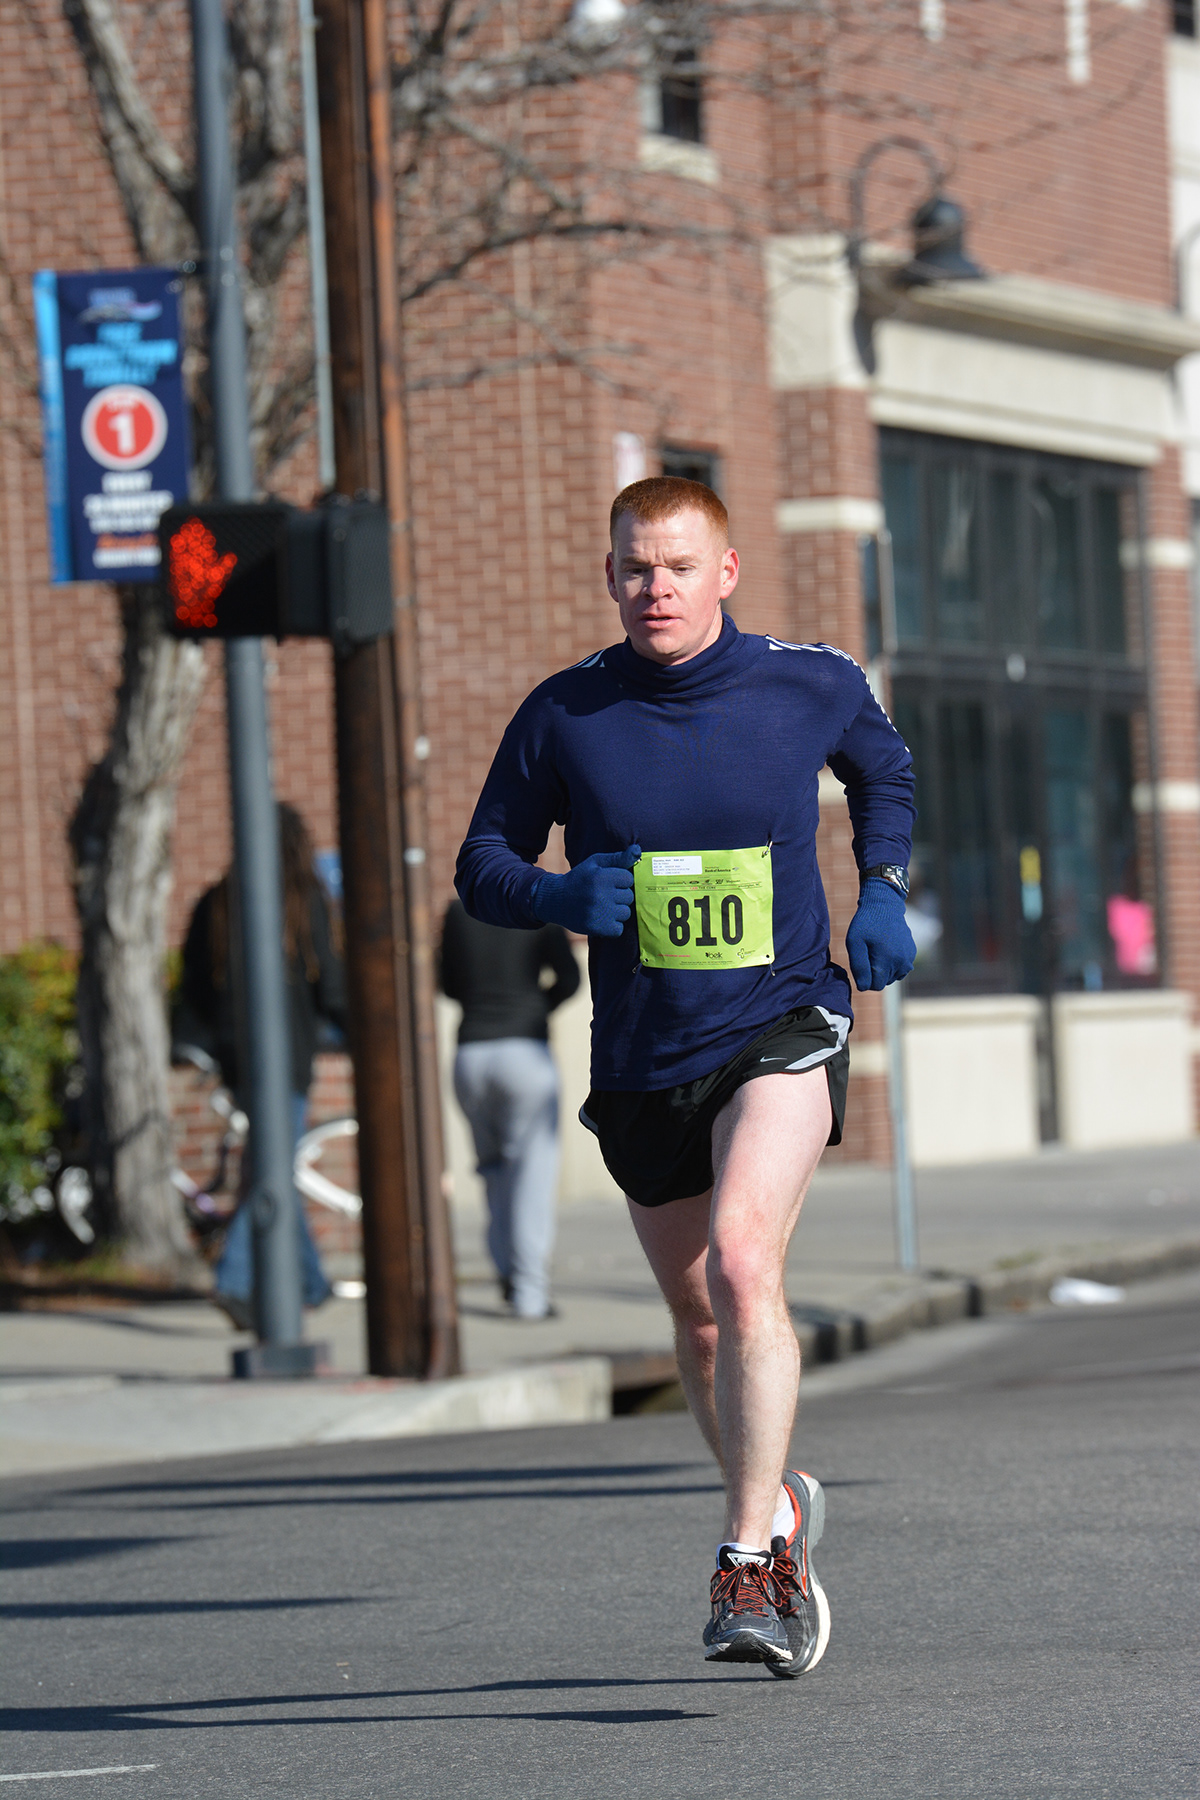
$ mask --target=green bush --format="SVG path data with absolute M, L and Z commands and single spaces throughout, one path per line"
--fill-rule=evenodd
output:
M 60 1163 L 56 1142 L 63 1129 L 65 1105 L 81 1091 L 75 1016 L 76 957 L 54 942 L 34 942 L 0 961 L 0 1215 L 18 1219 L 49 1203 L 46 1182 Z

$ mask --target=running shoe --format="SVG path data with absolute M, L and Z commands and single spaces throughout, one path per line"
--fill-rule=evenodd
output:
M 777 1588 L 773 1576 L 773 1557 L 769 1551 L 739 1551 L 722 1544 L 711 1586 L 712 1616 L 703 1633 L 706 1661 L 789 1663 L 793 1654 L 777 1608 Z
M 830 1633 L 830 1612 L 828 1600 L 813 1570 L 811 1551 L 823 1533 L 825 1506 L 823 1490 L 816 1479 L 800 1471 L 787 1471 L 782 1482 L 791 1499 L 796 1521 L 788 1537 L 777 1536 L 772 1542 L 772 1567 L 770 1573 L 778 1614 L 785 1631 L 791 1653 L 790 1660 L 772 1660 L 768 1665 L 771 1673 L 789 1680 L 813 1669 L 825 1653 Z

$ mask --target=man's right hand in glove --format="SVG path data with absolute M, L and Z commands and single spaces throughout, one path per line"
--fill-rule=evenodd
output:
M 633 911 L 633 867 L 642 853 L 635 844 L 624 851 L 594 854 L 565 874 L 541 873 L 531 892 L 530 901 L 534 913 L 545 923 L 555 923 L 574 933 L 619 938 Z

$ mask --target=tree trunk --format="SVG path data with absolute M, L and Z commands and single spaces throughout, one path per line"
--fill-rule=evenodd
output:
M 108 750 L 90 773 L 69 831 L 82 944 L 79 984 L 79 1025 L 87 1084 L 88 1122 L 102 1231 L 121 1242 L 129 1261 L 178 1273 L 193 1257 L 181 1204 L 170 1182 L 171 1152 L 167 1081 L 169 1047 L 163 995 L 166 908 L 171 884 L 169 849 L 178 774 L 204 681 L 204 652 L 162 633 L 157 586 L 147 583 L 118 589 L 123 629 L 122 678 Z M 257 0 L 233 7 L 232 122 L 241 172 L 237 198 L 245 251 L 251 398 L 259 463 L 264 473 L 289 454 L 304 434 L 312 379 L 305 346 L 279 339 L 277 284 L 304 229 L 304 189 L 292 96 L 293 70 L 288 47 L 295 20 L 290 0 Z M 188 89 L 188 49 L 165 71 L 140 44 L 146 11 L 117 0 L 61 0 L 94 98 L 99 136 L 125 209 L 138 262 L 177 266 L 196 254 L 197 193 L 187 145 L 191 133 L 186 118 L 175 117 L 168 132 L 157 122 L 154 97 Z M 212 446 L 206 355 L 199 356 L 193 378 L 193 498 L 203 498 L 211 486 Z M 184 336 L 191 351 L 204 349 L 204 284 L 183 287 Z
M 157 587 L 146 584 L 117 588 L 124 630 L 122 675 L 108 750 L 90 772 L 70 827 L 75 892 L 82 937 L 78 1000 L 81 1051 L 87 1082 L 85 1102 L 101 1234 L 119 1243 L 128 1262 L 176 1278 L 198 1267 L 179 1195 L 169 1179 L 173 1161 L 167 1084 L 169 1043 L 164 993 L 167 905 L 171 888 L 170 842 L 178 774 L 205 679 L 205 654 L 199 646 L 175 640 L 163 633 Z

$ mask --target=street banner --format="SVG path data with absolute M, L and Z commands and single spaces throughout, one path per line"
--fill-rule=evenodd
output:
M 187 498 L 189 469 L 188 413 L 183 384 L 179 301 L 180 279 L 172 268 L 140 268 L 135 270 L 70 273 L 42 270 L 34 275 L 34 302 L 38 341 L 52 581 L 156 581 L 159 574 L 158 518 L 166 508 Z

